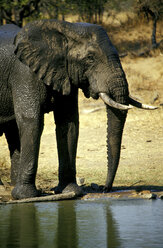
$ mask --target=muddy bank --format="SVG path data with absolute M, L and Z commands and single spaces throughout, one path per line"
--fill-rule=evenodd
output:
M 28 203 L 41 202 L 58 201 L 62 201 L 76 199 L 84 200 L 105 199 L 115 200 L 118 199 L 124 200 L 139 199 L 163 199 L 163 187 L 156 188 L 150 189 L 136 188 L 138 189 L 119 189 L 114 188 L 112 192 L 107 193 L 103 193 L 103 188 L 100 186 L 96 185 L 96 189 L 95 190 L 95 185 L 89 186 L 90 187 L 82 186 L 83 191 L 83 195 L 79 196 L 74 193 L 74 192 L 59 194 L 54 194 L 53 192 L 47 191 L 42 192 L 41 196 L 40 197 L 28 198 L 29 199 L 16 200 L 12 199 L 11 195 L 11 191 L 13 187 L 11 187 L 8 185 L 0 185 L 0 204 L 11 204 Z

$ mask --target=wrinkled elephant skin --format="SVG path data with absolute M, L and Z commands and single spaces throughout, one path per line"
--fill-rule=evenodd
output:
M 58 192 L 73 190 L 80 195 L 81 191 L 76 183 L 76 155 L 79 127 L 78 100 L 78 88 L 81 88 L 85 96 L 95 99 L 101 98 L 107 105 L 107 115 L 108 119 L 107 138 L 108 164 L 108 172 L 105 189 L 107 191 L 111 190 L 113 182 L 119 162 L 122 133 L 127 113 L 131 100 L 129 96 L 128 84 L 116 50 L 112 44 L 105 30 L 101 27 L 96 25 L 80 23 L 71 23 L 53 20 L 41 20 L 27 24 L 24 28 L 20 29 L 13 25 L 5 25 L 0 27 L 0 135 L 5 134 L 9 146 L 11 161 L 11 182 L 15 186 L 12 192 L 12 196 L 16 199 L 38 196 L 39 192 L 36 188 L 35 184 L 41 135 L 43 130 L 44 114 L 50 111 L 54 112 L 56 128 L 57 145 L 59 161 L 59 183 L 56 189 L 57 194 Z

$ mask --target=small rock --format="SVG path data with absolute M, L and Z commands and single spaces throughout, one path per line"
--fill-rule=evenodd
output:
M 2 194 L 6 191 L 4 186 L 2 185 L 0 185 L 0 193 Z
M 157 195 L 153 193 L 151 193 L 151 192 L 147 190 L 148 191 L 143 191 L 139 193 L 139 196 L 141 196 L 141 198 L 146 199 L 156 199 L 157 197 Z
M 99 191 L 99 186 L 97 184 L 93 183 L 92 182 L 91 187 L 92 189 L 97 191 L 98 189 Z
M 156 102 L 154 101 L 157 101 L 159 99 L 159 95 L 158 92 L 154 92 L 153 98 L 151 102 L 152 104 Z
M 151 198 L 148 199 L 157 199 L 157 194 L 151 193 Z
M 10 195 L 11 194 L 11 190 L 10 189 L 6 189 L 3 185 L 0 185 L 0 195 L 3 196 Z
M 81 178 L 77 177 L 77 183 L 79 186 L 83 186 L 85 181 L 85 178 Z
M 67 193 L 74 192 L 75 194 L 75 196 L 82 196 L 84 193 L 81 187 L 79 186 L 75 183 L 71 183 L 67 185 L 62 192 L 63 193 Z

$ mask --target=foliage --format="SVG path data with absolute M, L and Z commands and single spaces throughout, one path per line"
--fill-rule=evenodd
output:
M 107 0 L 78 0 L 76 1 L 74 0 L 74 5 L 78 14 L 79 14 L 80 19 L 83 21 L 95 23 L 100 23 L 102 22 L 102 18 L 104 10 L 105 2 L 106 4 Z
M 140 16 L 140 14 L 144 14 L 144 15 L 147 19 L 149 22 L 149 19 L 152 19 L 153 23 L 153 28 L 151 38 L 152 45 L 153 47 L 157 47 L 158 45 L 156 41 L 156 32 L 157 24 L 158 20 L 163 18 L 163 0 L 137 0 L 136 2 L 136 6 L 135 6 L 137 11 Z
M 24 18 L 30 20 L 44 18 L 53 18 L 58 19 L 60 15 L 63 21 L 66 15 L 71 13 L 78 15 L 80 21 L 95 23 L 101 23 L 102 21 L 104 10 L 108 11 L 108 5 L 110 9 L 111 8 L 118 8 L 122 5 L 128 4 L 132 0 L 122 0 L 120 4 L 118 0 L 11 0 L 0 0 L 0 20 L 5 19 L 7 23 L 14 23 L 22 27 Z
M 120 0 L 122 1 L 116 0 L 109 0 L 106 5 L 107 9 L 114 10 L 117 12 L 122 11 L 131 10 L 129 9 L 133 6 L 133 2 L 135 1 L 131 0 Z
M 144 13 L 147 18 L 160 19 L 163 14 L 163 0 L 110 0 L 0 0 L 0 21 L 4 20 L 8 23 L 13 23 L 19 26 L 22 26 L 24 20 L 29 21 L 36 19 L 45 18 L 54 18 L 56 19 L 61 18 L 62 20 L 66 19 L 66 15 L 73 14 L 77 15 L 80 22 L 81 21 L 95 23 L 102 23 L 103 19 L 103 15 L 104 11 L 108 13 L 108 17 L 111 13 L 112 15 L 112 10 L 117 11 L 128 11 L 133 6 L 134 2 L 138 13 Z
M 41 10 L 42 14 L 44 11 L 44 15 L 48 14 L 49 17 L 58 19 L 59 15 L 63 18 L 61 19 L 64 20 L 66 15 L 69 14 L 76 14 L 79 16 L 79 20 L 87 22 L 93 22 L 98 23 L 96 22 L 101 22 L 105 3 L 109 0 L 62 0 L 58 1 L 54 0 L 41 0 Z
M 137 0 L 136 3 L 136 8 L 138 13 L 143 13 L 148 20 L 151 18 L 154 19 L 158 19 L 156 20 L 163 18 L 163 0 Z
M 67 0 L 59 0 L 61 1 L 55 0 L 41 0 L 40 5 L 40 12 L 42 17 L 45 17 L 58 19 L 60 14 L 62 16 L 62 20 L 64 20 L 66 14 L 73 13 L 74 6 L 73 5 L 73 1 Z
M 5 19 L 7 22 L 8 23 L 13 23 L 21 27 L 23 23 L 23 19 L 31 15 L 35 12 L 38 11 L 38 6 L 41 0 L 11 0 L 13 1 L 7 0 L 0 0 L 0 9 L 1 19 Z

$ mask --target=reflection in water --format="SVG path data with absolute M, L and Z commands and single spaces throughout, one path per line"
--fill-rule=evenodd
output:
M 95 201 L 72 201 L 30 204 L 10 205 L 4 205 L 0 206 L 0 247 L 3 248 L 9 247 L 36 248 L 81 248 L 95 248 L 102 247 L 121 248 L 144 247 L 152 248 L 156 247 L 161 248 L 163 241 L 162 232 L 163 226 L 162 222 L 163 214 L 162 202 L 158 200 L 154 202 L 152 201 L 118 201 L 99 200 Z
M 77 243 L 78 243 L 77 231 L 76 220 L 76 214 L 74 201 L 70 201 L 63 203 L 61 202 L 59 203 L 58 208 L 58 226 L 57 231 L 56 242 L 57 248 L 61 248 L 65 247 L 70 248 L 74 248 L 78 247 Z
M 122 247 L 120 245 L 120 241 L 117 225 L 116 221 L 113 217 L 111 210 L 111 209 L 108 205 L 107 208 L 106 215 L 107 231 L 107 245 L 106 247 L 118 248 Z
M 1 232 L 0 239 L 0 247 L 38 247 L 38 241 L 37 237 L 38 229 L 38 224 L 36 215 L 35 206 L 33 205 L 27 206 L 29 205 L 11 205 L 13 206 L 0 207 L 0 234 Z M 4 211 L 3 210 L 4 207 Z
M 86 202 L 78 204 L 77 203 L 76 211 L 77 217 L 78 237 L 78 247 L 95 247 L 99 248 L 104 247 L 119 247 L 118 236 L 118 230 L 116 230 L 116 225 L 115 221 L 112 216 L 109 205 L 98 202 Z
M 38 248 L 43 247 L 69 248 L 88 247 L 107 247 L 111 244 L 113 248 L 119 247 L 119 244 L 115 221 L 112 216 L 109 206 L 105 208 L 103 204 L 77 201 L 65 201 L 65 202 L 26 204 L 2 206 L 0 208 L 0 234 L 0 241 L 1 247 L 30 247 L 30 248 L 34 247 Z

